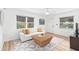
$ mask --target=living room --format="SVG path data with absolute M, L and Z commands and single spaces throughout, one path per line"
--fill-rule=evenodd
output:
M 74 50 L 70 48 L 70 40 L 69 42 L 70 36 L 71 36 L 75 35 L 76 23 L 79 23 L 78 18 L 79 20 L 79 9 L 75 8 L 71 9 L 73 8 L 41 8 L 43 9 L 39 8 L 4 8 L 2 9 L 1 10 L 1 22 L 3 34 L 3 44 L 4 48 L 3 51 L 7 50 L 10 51 L 19 51 L 17 50 L 21 51 L 19 50 L 26 51 L 46 51 L 44 50 L 49 51 L 61 51 L 66 50 L 64 51 L 69 51 Z M 31 40 L 32 38 L 33 40 L 33 36 L 33 35 L 37 35 L 41 36 L 39 34 L 45 35 L 44 34 L 46 33 L 53 37 L 50 42 L 43 47 L 38 46 L 42 44 L 40 44 L 36 43 Z M 25 30 L 25 28 L 31 30 L 28 32 L 34 33 L 29 35 L 32 36 L 32 37 L 29 38 L 31 39 L 26 38 L 22 37 L 24 38 L 20 37 L 23 35 L 20 35 L 20 30 Z M 18 47 L 15 47 L 15 48 L 11 50 L 9 49 L 14 47 L 13 44 L 14 40 L 16 45 L 17 44 Z M 32 45 L 27 46 L 27 47 L 25 45 L 27 41 L 28 42 L 27 45 L 30 43 Z M 66 43 L 68 45 L 63 45 Z M 33 49 L 29 49 L 28 47 L 29 47 Z M 65 21 L 62 20 L 65 19 Z M 18 41 L 21 40 L 21 42 Z M 25 47 L 26 47 L 26 49 L 24 49 Z M 39 33 L 36 32 L 38 31 Z M 27 34 L 26 35 L 27 37 Z M 29 42 L 30 41 L 32 42 Z

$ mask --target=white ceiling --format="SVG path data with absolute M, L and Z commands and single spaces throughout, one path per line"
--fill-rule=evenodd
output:
M 42 14 L 44 15 L 46 13 L 47 9 L 47 8 L 20 8 L 20 10 L 28 11 L 34 13 L 43 15 Z M 77 8 L 48 8 L 49 13 L 51 14 L 55 14 L 65 12 L 70 11 L 75 9 Z

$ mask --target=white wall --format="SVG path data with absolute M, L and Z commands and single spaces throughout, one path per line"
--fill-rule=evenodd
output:
M 45 28 L 46 32 L 52 32 L 52 30 L 53 24 L 52 26 L 53 22 L 53 16 L 49 17 L 50 16 L 46 17 L 46 23 Z
M 4 44 L 3 40 L 4 42 L 3 38 L 3 34 L 2 23 L 3 18 L 1 17 L 2 15 L 1 8 L 0 11 L 0 51 L 1 51 L 3 47 L 3 42 Z
M 72 11 L 67 12 L 56 14 L 57 15 L 52 15 L 50 19 L 46 20 L 47 24 L 46 22 L 47 26 L 47 30 L 50 32 L 55 33 L 60 35 L 67 36 L 67 37 L 73 34 L 74 34 L 75 30 L 75 23 L 78 22 L 79 24 L 79 10 L 74 10 Z M 59 18 L 62 17 L 67 17 L 68 16 L 74 16 L 74 28 L 72 29 L 61 29 L 59 26 L 60 23 Z
M 44 18 L 41 16 L 37 16 L 39 15 L 35 14 L 25 11 L 13 8 L 14 9 L 10 8 L 12 9 L 8 8 L 10 9 L 5 9 L 3 10 L 4 14 L 3 27 L 3 36 L 5 41 L 10 40 L 19 39 L 18 33 L 16 32 L 18 32 L 16 26 L 16 15 L 28 16 L 33 17 L 34 17 L 34 29 L 40 26 L 39 25 L 38 19 L 40 18 Z M 45 27 L 43 26 L 42 26 L 43 28 Z
M 3 37 L 2 26 L 0 24 L 0 52 L 2 50 L 3 44 Z

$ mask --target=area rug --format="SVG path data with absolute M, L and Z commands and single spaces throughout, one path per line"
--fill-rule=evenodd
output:
M 50 43 L 43 47 L 39 47 L 33 40 L 27 41 L 23 43 L 21 43 L 15 44 L 15 46 L 13 50 L 16 51 L 53 51 L 53 48 L 58 45 L 62 42 L 62 39 L 57 37 L 53 37 Z

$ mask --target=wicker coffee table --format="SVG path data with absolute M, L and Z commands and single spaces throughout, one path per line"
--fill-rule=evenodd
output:
M 32 36 L 32 40 L 36 43 L 41 47 L 45 46 L 46 45 L 51 41 L 52 37 L 52 35 L 47 33 L 39 35 L 34 35 Z

